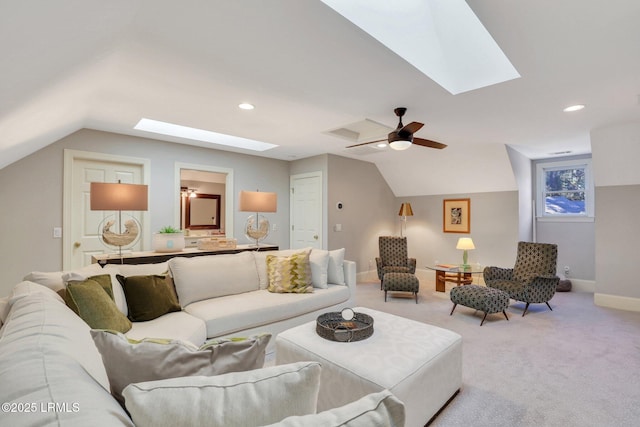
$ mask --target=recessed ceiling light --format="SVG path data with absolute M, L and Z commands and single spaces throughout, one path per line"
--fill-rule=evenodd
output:
M 572 112 L 581 110 L 585 108 L 585 105 L 579 104 L 575 105 L 574 105 L 564 108 L 563 112 Z
M 238 105 L 239 108 L 245 110 L 251 110 L 255 108 L 254 105 L 253 105 L 249 103 L 242 103 Z
M 279 145 L 238 137 L 214 132 L 155 120 L 142 118 L 134 128 L 135 129 L 165 135 L 194 140 L 233 147 L 247 149 L 257 151 L 264 151 L 278 146 Z

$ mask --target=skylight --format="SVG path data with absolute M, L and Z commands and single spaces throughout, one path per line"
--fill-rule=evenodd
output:
M 464 0 L 325 0 L 321 1 L 379 41 L 448 91 L 454 95 L 521 77 L 503 52 Z
M 214 132 L 155 120 L 143 118 L 137 124 L 134 128 L 135 129 L 165 135 L 222 145 L 256 151 L 264 151 L 278 146 L 278 145 Z

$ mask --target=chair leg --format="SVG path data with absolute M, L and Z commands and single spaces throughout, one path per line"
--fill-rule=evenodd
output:
M 502 311 L 506 319 L 509 320 L 509 319 L 505 310 Z
M 415 301 L 417 305 L 418 303 L 418 292 L 415 292 Z
M 387 290 L 384 291 L 385 302 L 387 302 Z
M 450 315 L 452 315 L 457 305 L 457 303 L 454 303 L 453 307 L 451 311 Z
M 546 304 L 549 308 L 552 312 L 553 311 L 551 307 L 547 301 Z
M 525 315 L 530 304 L 530 303 L 527 302 L 523 313 L 522 316 L 523 318 L 524 316 Z
M 488 313 L 486 312 L 484 312 L 484 315 L 482 320 L 480 326 L 482 326 L 486 318 Z

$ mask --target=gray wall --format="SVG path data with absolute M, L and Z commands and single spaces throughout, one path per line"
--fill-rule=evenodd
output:
M 570 270 L 569 279 L 595 280 L 595 222 L 572 222 L 568 221 L 536 220 L 537 242 L 558 244 L 558 275 L 564 278 L 564 267 L 568 266 Z M 532 161 L 532 174 L 534 194 L 537 194 L 536 166 L 539 163 L 553 163 L 552 159 Z M 581 156 L 571 156 L 554 159 L 559 162 L 579 159 L 592 158 L 588 155 Z M 596 203 L 598 198 L 595 194 Z
M 592 131 L 591 137 L 595 186 L 595 212 L 596 216 L 595 231 L 596 304 L 621 307 L 640 311 L 640 286 L 638 282 L 638 257 L 633 245 L 640 240 L 640 226 L 637 219 L 640 208 L 640 169 L 637 164 L 640 157 L 640 122 L 612 126 Z
M 0 295 L 4 295 L 31 270 L 56 271 L 62 269 L 62 239 L 53 239 L 52 228 L 63 226 L 63 149 L 71 149 L 129 156 L 150 159 L 149 213 L 152 231 L 174 222 L 174 208 L 177 202 L 177 196 L 174 192 L 174 162 L 181 162 L 226 167 L 234 170 L 234 188 L 236 195 L 240 190 L 259 188 L 264 191 L 274 191 L 278 193 L 278 212 L 269 215 L 270 222 L 279 224 L 278 231 L 270 233 L 268 241 L 284 248 L 289 248 L 289 162 L 248 155 L 202 148 L 92 130 L 81 130 L 0 170 L 0 199 L 5 201 L 0 209 L 0 232 L 5 243 L 0 246 L 0 257 L 3 274 L 0 284 Z M 240 243 L 246 243 L 242 230 L 247 214 L 234 209 L 234 235 Z
M 417 258 L 417 269 L 423 269 L 437 261 L 441 263 L 462 263 L 462 251 L 455 249 L 459 237 L 472 237 L 476 249 L 469 251 L 469 263 L 509 267 L 514 265 L 519 230 L 518 219 L 518 192 L 500 192 L 411 197 L 401 200 L 411 202 L 414 216 L 408 218 L 406 235 L 408 239 L 410 256 Z M 444 233 L 442 229 L 443 199 L 470 198 L 470 209 L 471 221 L 469 234 Z

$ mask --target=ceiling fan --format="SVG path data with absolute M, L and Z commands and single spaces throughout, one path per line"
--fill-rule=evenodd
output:
M 402 122 L 402 117 L 405 113 L 407 109 L 403 107 L 394 108 L 394 112 L 399 118 L 399 122 L 397 128 L 390 133 L 388 135 L 387 139 L 378 140 L 352 145 L 345 148 L 351 148 L 383 141 L 387 141 L 390 147 L 395 150 L 406 150 L 413 144 L 430 148 L 442 149 L 448 146 L 447 145 L 434 141 L 421 138 L 414 138 L 413 134 L 424 126 L 424 123 L 412 122 L 405 126 Z

